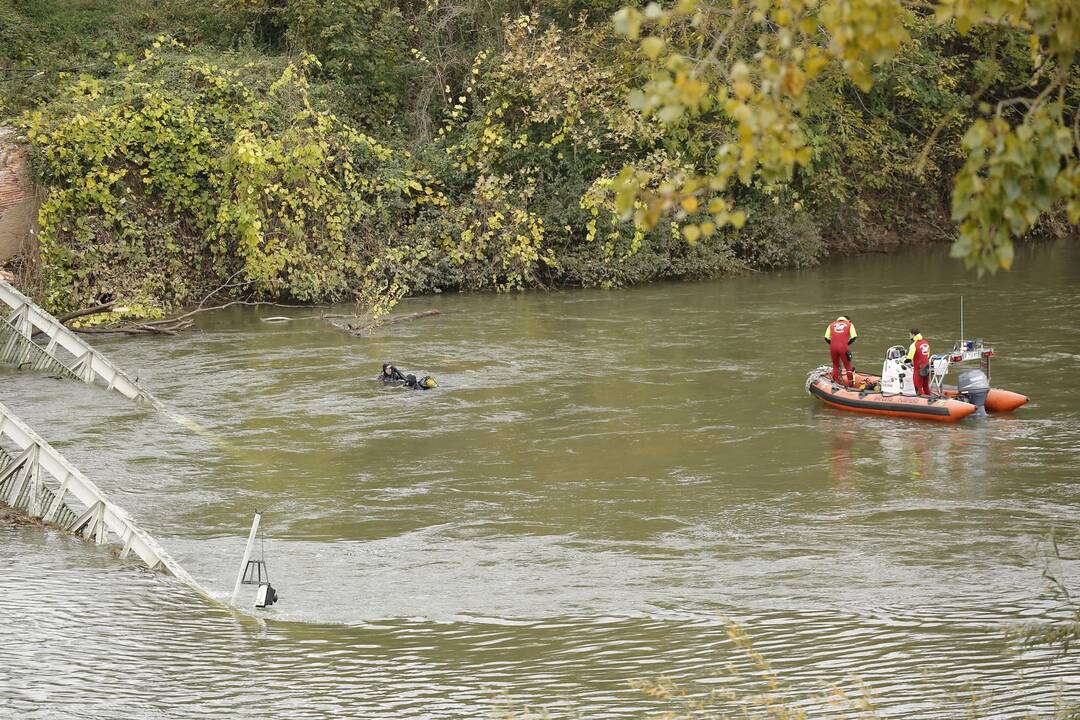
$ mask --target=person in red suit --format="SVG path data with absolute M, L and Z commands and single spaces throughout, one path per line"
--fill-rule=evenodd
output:
M 923 337 L 918 328 L 912 328 L 910 332 L 911 342 L 907 357 L 913 363 L 913 380 L 916 393 L 920 395 L 929 395 L 930 363 L 930 345 Z
M 847 316 L 842 315 L 828 325 L 824 336 L 825 342 L 829 345 L 833 369 L 832 378 L 834 382 L 844 384 L 841 378 L 840 368 L 841 363 L 846 370 L 848 380 L 846 384 L 850 386 L 854 385 L 852 357 L 849 347 L 857 338 L 856 328 Z

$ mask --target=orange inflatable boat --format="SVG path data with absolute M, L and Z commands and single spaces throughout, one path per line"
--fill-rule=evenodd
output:
M 807 392 L 835 408 L 864 413 L 947 422 L 955 422 L 972 415 L 984 416 L 986 411 L 998 413 L 1011 412 L 1028 402 L 1028 398 L 1021 394 L 989 386 L 989 363 L 995 352 L 978 341 L 958 341 L 950 354 L 932 356 L 930 366 L 930 395 L 917 395 L 914 389 L 912 365 L 904 360 L 906 353 L 901 345 L 887 349 L 881 375 L 854 372 L 854 388 L 833 382 L 831 367 L 823 366 L 811 372 L 806 383 Z M 981 369 L 961 372 L 957 386 L 942 384 L 952 364 L 972 360 L 980 361 Z
M 833 407 L 850 411 L 872 414 L 942 422 L 956 422 L 976 412 L 977 408 L 974 404 L 946 397 L 913 396 L 898 394 L 884 394 L 880 390 L 872 391 L 854 389 L 834 383 L 831 379 L 831 368 L 824 368 L 828 373 L 813 372 L 807 384 L 808 392 Z
M 985 399 L 985 409 L 992 413 L 1004 413 L 1011 412 L 1024 405 L 1029 401 L 1028 397 L 1019 393 L 999 388 L 990 388 Z M 855 372 L 854 375 L 856 388 L 863 384 L 870 385 L 876 385 L 880 383 L 880 376 L 870 375 L 865 373 Z M 958 387 L 949 385 L 943 385 L 943 395 L 948 398 L 957 398 L 959 394 Z

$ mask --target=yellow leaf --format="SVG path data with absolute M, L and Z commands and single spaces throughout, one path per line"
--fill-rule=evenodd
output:
M 805 65 L 805 72 L 808 78 L 812 78 L 816 77 L 824 66 L 828 64 L 828 59 L 820 54 L 807 58 Z
M 665 46 L 665 42 L 662 38 L 655 36 L 648 36 L 641 41 L 641 49 L 644 55 L 651 60 L 655 60 L 663 50 Z
M 624 7 L 617 12 L 613 17 L 615 29 L 617 33 L 624 35 L 631 40 L 637 40 L 643 17 L 640 12 L 634 8 Z

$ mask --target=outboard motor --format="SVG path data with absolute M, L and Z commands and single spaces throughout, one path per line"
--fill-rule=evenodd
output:
M 966 401 L 976 406 L 975 417 L 986 417 L 985 403 L 990 387 L 989 381 L 985 373 L 981 370 L 969 370 L 959 374 L 958 385 L 958 392 Z

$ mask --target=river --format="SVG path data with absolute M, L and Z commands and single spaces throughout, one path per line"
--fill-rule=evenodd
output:
M 727 635 L 729 618 L 745 628 L 797 701 L 824 718 L 840 711 L 814 694 L 864 681 L 884 717 L 955 717 L 978 691 L 987 716 L 1012 717 L 1080 700 L 1080 660 L 1075 652 L 1054 662 L 1046 651 L 1011 653 L 1004 634 L 1011 624 L 1063 616 L 1041 573 L 1047 566 L 1080 588 L 1080 242 L 1023 247 L 1014 271 L 979 280 L 938 247 L 836 260 L 819 269 L 609 291 L 572 290 L 505 295 L 447 295 L 407 300 L 399 311 L 438 308 L 443 314 L 354 338 L 313 317 L 323 309 L 237 308 L 201 316 L 197 328 L 174 338 L 113 338 L 96 344 L 172 408 L 208 429 L 198 434 L 103 389 L 0 369 L 0 398 L 125 508 L 194 576 L 227 597 L 254 509 L 265 510 L 260 545 L 281 601 L 257 623 L 234 616 L 174 581 L 63 535 L 30 527 L 0 527 L 0 716 L 135 718 L 478 718 L 504 711 L 590 718 L 642 717 L 678 706 L 629 687 L 629 680 L 668 677 L 696 696 L 714 689 L 748 692 L 759 686 Z M 850 313 L 859 329 L 855 366 L 870 368 L 917 323 L 938 352 L 959 335 L 959 296 L 964 296 L 968 334 L 994 343 L 993 384 L 1029 394 L 1033 401 L 1014 414 L 950 426 L 856 415 L 826 408 L 803 392 L 806 372 L 829 359 L 820 335 L 838 312 Z M 373 381 L 384 360 L 439 380 L 429 393 L 384 387 Z M 1053 528 L 1065 560 L 1046 560 Z M 260 319 L 285 313 L 295 320 L 276 325 Z

